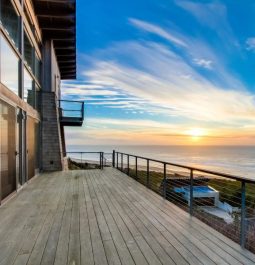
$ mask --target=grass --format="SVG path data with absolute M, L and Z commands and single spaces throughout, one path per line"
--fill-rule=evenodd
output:
M 240 207 L 241 205 L 241 199 L 242 195 L 241 188 L 241 182 L 239 181 L 235 181 L 223 179 L 211 179 L 208 184 L 220 192 L 220 200 L 226 202 L 235 207 Z M 246 183 L 246 205 L 248 208 L 255 209 L 255 184 Z
M 68 169 L 71 170 L 87 170 L 96 169 L 100 169 L 100 165 L 99 165 L 92 163 L 81 163 L 74 161 L 69 158 L 68 161 Z

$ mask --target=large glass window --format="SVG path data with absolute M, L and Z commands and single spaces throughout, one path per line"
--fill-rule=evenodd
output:
M 29 104 L 34 107 L 35 103 L 35 94 L 33 88 L 33 80 L 27 70 L 25 68 L 24 73 L 24 101 L 25 101 Z
M 38 82 L 40 83 L 41 79 L 41 62 L 37 56 L 35 56 L 35 76 Z
M 0 197 L 0 201 L 6 197 L 13 192 L 16 188 L 16 160 L 15 153 L 16 149 L 15 142 L 15 135 L 16 117 L 15 108 L 11 106 L 0 100 L 0 176 L 1 174 L 0 188 L 1 192 Z
M 28 175 L 28 180 L 30 180 L 35 174 L 35 152 L 36 149 L 35 144 L 35 122 L 33 118 L 29 117 L 27 117 L 27 149 Z
M 35 109 L 39 111 L 40 111 L 40 89 L 36 84 L 35 86 Z
M 24 33 L 24 58 L 28 66 L 32 69 L 33 67 L 33 56 L 34 58 L 33 53 L 34 51 L 30 41 L 25 31 Z
M 26 7 L 24 9 L 24 13 L 26 17 L 30 27 L 33 32 L 33 24 L 30 16 L 28 11 Z
M 35 121 L 35 168 L 38 169 L 40 168 L 40 155 L 39 157 L 40 151 L 39 153 L 40 149 L 40 140 L 39 142 L 40 136 L 40 126 L 39 122 Z
M 0 55 L 1 53 L 0 67 L 1 79 L 0 77 L 1 83 L 2 83 L 11 90 L 17 95 L 20 93 L 18 93 L 19 81 L 19 60 L 15 53 L 7 42 L 7 41 L 1 34 L 0 41 Z
M 20 40 L 20 36 L 19 32 L 20 28 L 20 18 L 17 13 L 12 4 L 10 0 L 1 0 L 1 6 L 0 11 L 1 9 L 1 15 L 0 17 L 2 25 L 3 25 L 16 47 L 19 48 Z

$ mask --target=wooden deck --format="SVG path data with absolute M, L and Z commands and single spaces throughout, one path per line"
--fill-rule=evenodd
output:
M 242 250 L 239 246 L 195 218 L 192 218 L 186 213 L 127 176 L 114 169 L 109 168 L 102 171 L 98 170 L 84 171 L 72 171 L 44 174 L 35 179 L 12 199 L 0 208 L 0 264 L 30 265 L 45 264 L 65 265 L 94 264 L 98 265 L 111 264 L 164 264 L 168 265 L 175 264 L 221 264 L 255 264 L 255 256 L 246 250 Z

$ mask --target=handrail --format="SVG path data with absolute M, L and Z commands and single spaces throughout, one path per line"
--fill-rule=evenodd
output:
M 58 101 L 61 102 L 65 102 L 76 103 L 80 103 L 80 104 L 84 103 L 84 101 L 80 101 L 70 100 L 65 100 L 62 99 Z
M 188 208 L 191 216 L 195 215 L 203 221 L 208 221 L 204 215 L 198 217 L 197 198 L 214 198 L 214 206 L 223 208 L 226 202 L 233 204 L 225 207 L 232 207 L 232 211 L 237 211 L 237 222 L 239 226 L 235 227 L 235 231 L 230 232 L 236 235 L 229 237 L 237 242 L 238 239 L 240 244 L 244 249 L 248 243 L 247 237 L 250 238 L 251 233 L 246 230 L 254 229 L 255 222 L 250 225 L 247 224 L 248 218 L 251 213 L 255 216 L 255 194 L 250 191 L 255 189 L 255 179 L 233 175 L 216 171 L 199 168 L 150 158 L 137 155 L 120 152 L 113 150 L 112 157 L 112 166 L 116 168 L 140 182 L 148 188 L 158 193 L 166 199 L 172 200 L 181 207 Z M 181 168 L 189 171 L 189 175 L 185 174 L 185 178 L 179 177 L 171 174 L 167 172 L 167 166 Z M 164 169 L 151 166 L 151 162 L 160 163 Z M 147 161 L 141 165 L 142 169 L 138 170 L 138 159 Z M 195 175 L 195 172 L 209 174 L 216 177 L 205 176 Z M 217 219 L 216 221 L 214 218 L 209 225 L 216 227 Z M 207 194 L 201 195 L 201 187 L 205 187 Z M 230 231 L 225 231 L 223 223 L 221 232 L 225 234 Z M 218 189 L 208 186 L 207 182 L 211 183 Z M 130 168 L 130 158 L 135 158 Z M 255 245 L 255 237 L 249 246 Z M 202 206 L 206 206 L 209 204 L 202 202 Z M 221 195 L 223 202 L 220 201 L 220 195 Z M 208 189 L 211 194 L 208 196 Z M 124 164 L 124 156 L 126 161 Z M 229 183 L 225 182 L 229 179 Z M 231 186 L 236 183 L 236 186 Z M 239 237 L 237 234 L 239 230 Z M 255 251 L 255 248 L 251 250 Z M 220 180 L 221 182 L 216 182 Z
M 68 154 L 79 154 L 82 156 L 79 158 L 75 158 L 78 159 L 81 161 L 82 164 L 84 159 L 86 161 L 83 156 L 82 158 L 83 153 L 84 154 L 98 154 L 99 156 L 99 163 L 100 169 L 103 169 L 104 167 L 104 152 L 99 151 L 97 152 L 93 152 L 95 151 L 89 152 L 83 151 L 81 152 L 77 151 L 71 152 L 73 151 L 68 152 L 70 151 L 66 152 L 63 152 L 63 156 L 67 156 L 68 158 Z
M 241 180 L 239 181 L 245 180 L 246 182 L 255 183 L 255 179 L 248 178 L 239 176 L 231 175 L 232 174 L 223 173 L 216 171 L 209 170 L 195 167 L 189 166 L 184 165 L 170 162 L 167 162 L 159 160 L 141 156 L 130 154 L 119 152 L 116 151 L 116 153 L 121 153 L 119 154 L 127 155 L 131 157 L 135 157 L 146 160 L 150 160 L 150 161 L 164 164 L 182 168 L 185 169 L 191 170 L 214 175 L 232 179 L 237 180 Z
M 71 152 L 73 151 L 69 151 L 65 153 L 76 154 L 90 154 L 95 153 L 93 154 L 105 153 L 103 152 L 99 152 L 101 151 L 95 152 L 97 151 L 93 152 L 95 151 L 89 152 L 83 151 L 81 152 L 77 151 Z
M 70 112 L 80 112 L 82 110 L 77 110 L 67 109 L 63 109 L 62 107 L 62 110 Z

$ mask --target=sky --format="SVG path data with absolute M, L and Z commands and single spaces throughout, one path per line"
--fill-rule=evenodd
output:
M 255 9 L 255 1 L 251 0 L 197 1 L 175 0 L 77 0 L 77 80 L 62 82 L 62 98 L 85 101 L 85 120 L 82 128 L 66 127 L 66 139 L 68 145 L 213 145 L 255 145 L 255 27 L 254 23 Z

